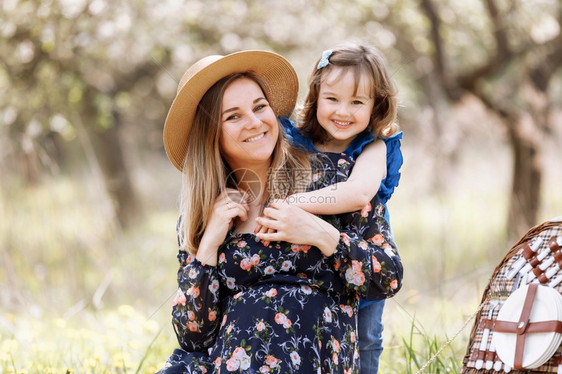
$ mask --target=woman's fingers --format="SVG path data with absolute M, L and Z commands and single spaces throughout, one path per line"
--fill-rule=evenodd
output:
M 241 212 L 239 216 L 242 221 L 245 221 L 247 218 L 247 212 L 249 211 L 249 207 L 247 201 L 247 196 L 245 192 L 243 193 L 237 189 L 227 188 L 225 199 L 227 204 L 226 204 L 229 209 L 241 207 L 245 211 Z
M 236 203 L 231 200 L 227 196 L 222 203 L 222 215 L 230 221 L 232 222 L 238 216 L 242 221 L 246 221 L 248 217 L 248 208 L 246 204 L 242 204 Z
M 211 215 L 209 222 L 209 226 L 218 228 L 222 227 L 229 230 L 232 226 L 237 216 L 243 221 L 247 220 L 248 216 L 248 206 L 244 203 L 239 203 L 232 200 L 227 193 L 222 193 L 217 199 L 213 208 L 213 212 Z M 239 191 L 231 189 L 230 188 L 231 196 L 241 195 Z
M 235 214 L 233 218 L 237 216 L 238 217 L 243 221 L 246 221 L 248 217 L 248 213 L 247 206 L 245 207 L 244 205 L 240 204 L 236 204 L 234 208 L 233 209 L 235 212 Z

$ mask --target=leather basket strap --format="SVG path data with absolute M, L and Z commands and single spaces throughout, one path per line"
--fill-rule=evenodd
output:
M 521 314 L 518 322 L 496 320 L 494 330 L 498 332 L 508 332 L 517 334 L 516 339 L 514 362 L 514 368 L 519 370 L 523 369 L 522 364 L 525 342 L 526 331 L 529 325 L 529 319 L 536 294 L 538 286 L 536 283 L 531 283 L 528 288 Z
M 527 328 L 529 321 L 530 315 L 536 294 L 538 286 L 535 282 L 529 285 L 521 314 L 517 328 L 517 334 L 514 364 L 514 369 L 522 369 L 522 363 L 525 344 L 525 331 Z
M 562 321 L 548 321 L 532 322 L 528 324 L 524 334 L 539 333 L 544 333 L 553 332 L 562 334 Z M 518 328 L 518 323 L 516 322 L 502 321 L 500 320 L 495 322 L 494 327 L 494 332 L 509 333 L 517 333 Z
M 523 370 L 522 363 L 525 346 L 525 339 L 527 334 L 536 333 L 554 332 L 562 334 L 562 321 L 555 320 L 549 321 L 530 322 L 530 316 L 538 287 L 538 283 L 531 283 L 528 288 L 523 305 L 520 317 L 518 322 L 497 320 L 493 322 L 493 329 L 495 332 L 508 333 L 512 333 L 516 334 L 516 341 L 514 361 L 514 368 L 518 370 Z

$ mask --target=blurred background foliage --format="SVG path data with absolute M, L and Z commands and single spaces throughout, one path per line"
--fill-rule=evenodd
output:
M 247 49 L 270 49 L 283 55 L 295 66 L 301 82 L 300 98 L 304 98 L 307 77 L 322 50 L 344 40 L 360 40 L 377 46 L 386 56 L 400 91 L 399 122 L 405 133 L 404 144 L 405 163 L 400 187 L 390 204 L 393 228 L 406 266 L 406 284 L 396 303 L 406 314 L 423 313 L 436 317 L 441 305 L 461 301 L 473 307 L 491 271 L 512 243 L 532 226 L 561 213 L 562 67 L 562 4 L 557 0 L 332 0 L 250 1 L 228 0 L 204 1 L 194 0 L 3 0 L 0 4 L 0 298 L 2 312 L 11 314 L 0 325 L 1 335 L 17 337 L 16 317 L 54 315 L 67 321 L 88 311 L 99 311 L 121 304 L 133 305 L 147 317 L 168 324 L 169 298 L 174 289 L 176 264 L 174 234 L 179 174 L 166 159 L 161 140 L 163 122 L 185 68 L 203 56 Z

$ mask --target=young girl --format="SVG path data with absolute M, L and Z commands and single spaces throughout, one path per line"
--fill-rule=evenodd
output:
M 338 214 L 362 209 L 365 213 L 373 209 L 383 210 L 382 216 L 389 219 L 386 203 L 398 184 L 400 176 L 399 170 L 403 161 L 400 146 L 402 135 L 396 123 L 397 111 L 396 90 L 382 55 L 374 47 L 358 44 L 347 44 L 325 51 L 317 62 L 311 75 L 309 91 L 296 128 L 287 118 L 282 119 L 286 134 L 292 144 L 313 152 L 346 154 L 356 161 L 348 180 L 319 190 L 291 195 L 287 202 L 315 214 Z M 359 337 L 361 373 L 376 373 L 382 348 L 382 315 L 384 304 L 384 299 L 373 301 L 361 300 L 359 315 Z M 264 240 L 275 240 L 275 236 L 262 230 L 257 237 Z M 370 201 L 376 194 L 382 203 L 377 207 L 371 206 Z

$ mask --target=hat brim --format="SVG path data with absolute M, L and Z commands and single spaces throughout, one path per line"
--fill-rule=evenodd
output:
M 178 170 L 182 171 L 184 159 L 187 151 L 188 138 L 197 107 L 204 94 L 220 79 L 235 73 L 251 72 L 260 77 L 264 85 L 263 90 L 276 116 L 290 116 L 295 106 L 298 93 L 298 78 L 291 64 L 283 57 L 273 52 L 257 51 L 241 51 L 223 57 L 217 56 L 215 60 L 199 70 L 182 85 L 178 89 L 177 94 L 169 110 L 165 123 L 163 137 L 166 153 L 171 162 Z

